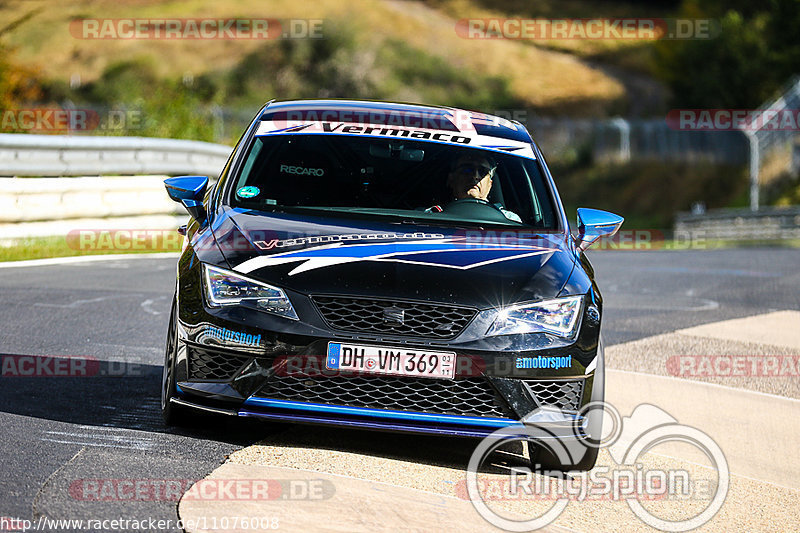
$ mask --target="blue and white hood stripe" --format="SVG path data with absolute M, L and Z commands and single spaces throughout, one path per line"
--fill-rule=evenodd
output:
M 479 243 L 469 242 L 463 238 L 441 238 L 443 239 L 405 240 L 381 243 L 347 244 L 340 242 L 288 252 L 259 256 L 245 261 L 234 268 L 235 271 L 246 274 L 262 268 L 297 262 L 301 263 L 290 271 L 288 275 L 293 275 L 311 270 L 358 261 L 393 262 L 465 270 L 499 262 L 534 256 L 555 253 L 559 248 L 529 244 Z

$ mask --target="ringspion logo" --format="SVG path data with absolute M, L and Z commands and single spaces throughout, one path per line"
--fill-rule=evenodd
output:
M 480 516 L 494 526 L 509 531 L 530 531 L 539 529 L 555 521 L 571 502 L 598 500 L 623 501 L 637 518 L 656 530 L 677 532 L 690 531 L 703 525 L 713 518 L 725 503 L 730 483 L 730 473 L 724 452 L 711 437 L 697 428 L 682 424 L 663 410 L 651 404 L 640 404 L 625 418 L 611 405 L 603 402 L 591 402 L 583 407 L 577 417 L 552 406 L 538 408 L 523 418 L 524 425 L 501 428 L 480 441 L 470 458 L 464 483 L 455 486 L 457 496 L 469 499 Z M 524 442 L 549 456 L 559 465 L 574 465 L 594 449 L 605 448 L 614 464 L 598 464 L 591 471 L 565 473 L 559 469 L 551 470 L 538 463 L 539 452 L 531 455 L 533 469 L 521 465 L 500 469 L 503 474 L 487 469 L 487 465 L 497 468 L 493 452 L 513 441 Z M 671 443 L 690 446 L 706 457 L 703 463 L 711 466 L 701 472 L 691 472 L 683 468 L 664 468 L 646 458 L 656 447 Z M 519 511 L 524 514 L 509 518 L 497 501 L 543 502 L 547 505 L 530 505 Z M 554 428 L 567 426 L 572 422 L 573 438 L 566 438 Z M 658 500 L 659 506 L 643 504 Z M 674 509 L 680 509 L 677 521 Z

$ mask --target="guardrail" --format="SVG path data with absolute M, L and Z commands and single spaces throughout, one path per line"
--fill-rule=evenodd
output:
M 675 232 L 690 236 L 693 240 L 699 238 L 711 240 L 742 241 L 779 240 L 800 239 L 800 207 L 793 206 L 785 208 L 762 208 L 757 211 L 752 211 L 748 209 L 724 209 L 710 210 L 703 214 L 679 213 L 676 217 Z
M 136 137 L 104 137 L 15 134 L 0 134 L 0 176 L 41 176 L 134 175 L 138 174 L 163 175 L 196 174 L 217 178 L 233 149 L 223 145 L 197 141 Z

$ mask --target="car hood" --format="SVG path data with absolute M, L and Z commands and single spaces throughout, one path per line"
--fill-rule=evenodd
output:
M 483 230 L 356 219 L 279 213 L 266 213 L 225 207 L 214 219 L 212 230 L 229 268 L 255 279 L 309 295 L 328 294 L 421 300 L 452 303 L 485 308 L 516 302 L 552 298 L 558 295 L 566 283 L 575 265 L 565 234 L 514 230 Z

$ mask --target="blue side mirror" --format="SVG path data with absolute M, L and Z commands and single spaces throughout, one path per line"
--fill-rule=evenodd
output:
M 202 224 L 205 222 L 206 218 L 203 204 L 203 200 L 209 180 L 207 176 L 179 176 L 168 178 L 164 182 L 167 192 L 172 200 L 182 203 L 192 217 Z
M 576 238 L 576 248 L 581 252 L 586 250 L 595 242 L 602 237 L 614 235 L 619 229 L 624 221 L 623 217 L 612 213 L 600 210 L 587 208 L 579 208 L 577 211 L 577 218 L 579 235 Z

